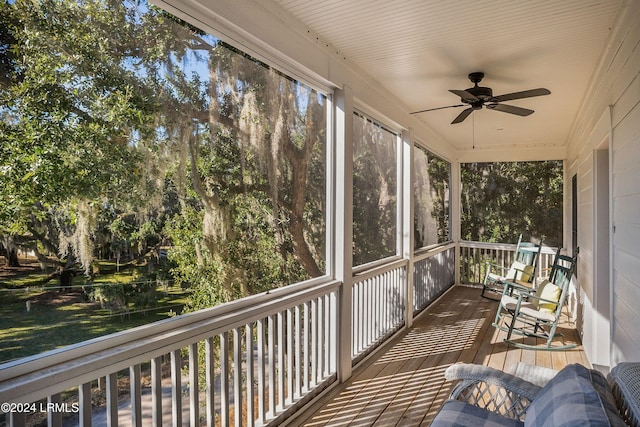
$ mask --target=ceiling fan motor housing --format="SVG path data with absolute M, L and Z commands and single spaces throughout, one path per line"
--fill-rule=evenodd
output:
M 487 87 L 483 87 L 475 86 L 471 88 L 465 89 L 465 91 L 473 95 L 477 98 L 484 102 L 490 101 L 493 96 L 492 88 Z M 462 99 L 463 103 L 464 102 L 470 103 L 468 100 Z
M 481 87 L 477 85 L 483 80 L 484 76 L 484 72 L 473 72 L 468 75 L 469 80 L 474 83 L 474 87 L 464 90 L 477 98 L 482 102 L 473 101 L 462 99 L 461 100 L 466 103 L 471 104 L 474 109 L 480 109 L 483 102 L 487 102 L 493 97 L 493 93 L 491 88 L 487 87 Z M 480 104 L 477 106 L 474 104 Z

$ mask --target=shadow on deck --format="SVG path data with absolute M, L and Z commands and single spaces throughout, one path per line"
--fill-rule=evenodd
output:
M 505 334 L 492 326 L 498 303 L 481 297 L 479 288 L 468 286 L 455 286 L 419 316 L 411 328 L 357 368 L 349 381 L 331 396 L 327 402 L 306 421 L 306 426 L 413 426 L 428 425 L 450 393 L 453 384 L 444 381 L 444 372 L 449 365 L 460 362 L 481 364 L 503 370 L 520 361 L 558 370 L 570 363 L 579 363 L 589 366 L 581 346 L 567 351 L 537 351 L 515 348 L 504 343 Z M 578 334 L 565 312 L 562 326 L 565 342 L 579 342 Z M 529 344 L 535 343 L 535 339 L 527 338 Z

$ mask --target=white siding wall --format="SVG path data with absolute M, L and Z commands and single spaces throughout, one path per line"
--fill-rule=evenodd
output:
M 613 266 L 613 292 L 612 296 L 614 319 L 612 334 L 614 342 L 612 357 L 614 363 L 621 360 L 640 360 L 640 309 L 640 253 L 639 248 L 640 234 L 640 75 L 640 43 L 637 37 L 634 53 L 637 68 L 632 81 L 621 96 L 634 99 L 628 111 L 622 111 L 614 107 L 612 140 L 613 144 L 613 224 L 615 228 L 613 240 L 614 261 Z
M 613 29 L 611 41 L 595 78 L 591 93 L 573 130 L 568 158 L 568 178 L 577 173 L 579 216 L 578 243 L 580 248 L 577 297 L 579 304 L 577 318 L 587 353 L 592 363 L 612 366 L 623 360 L 640 360 L 640 250 L 640 141 L 640 2 L 630 1 L 621 15 L 619 25 Z M 595 290 L 609 283 L 594 283 L 595 271 L 602 261 L 595 253 L 596 227 L 594 215 L 595 198 L 594 185 L 594 150 L 608 140 L 611 171 L 611 211 L 615 233 L 612 240 L 612 269 L 610 289 L 611 305 L 611 340 L 608 358 L 598 354 L 597 349 L 609 343 L 601 342 L 596 332 L 600 323 L 606 321 L 594 306 Z M 566 210 L 566 224 L 570 224 L 570 209 Z M 566 206 L 570 207 L 570 193 L 565 200 Z

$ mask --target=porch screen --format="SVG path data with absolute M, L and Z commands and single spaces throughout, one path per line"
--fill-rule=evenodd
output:
M 360 265 L 397 254 L 397 180 L 398 166 L 397 153 L 398 135 L 376 122 L 356 112 L 354 120 L 353 214 L 353 237 L 354 241 L 353 258 L 354 266 Z
M 461 239 L 471 241 L 516 243 L 521 233 L 525 240 L 542 239 L 546 246 L 557 247 L 562 246 L 563 206 L 563 161 L 530 161 L 519 162 L 465 163 L 461 164 Z
M 451 164 L 422 147 L 414 146 L 413 154 L 414 176 L 414 249 L 417 249 L 451 240 L 450 211 L 450 184 Z
M 86 289 L 87 298 L 134 311 L 156 306 L 160 297 L 155 282 L 175 285 L 182 298 L 170 307 L 186 305 L 191 311 L 325 274 L 327 96 L 144 0 L 118 2 L 11 2 L 4 5 L 18 55 L 11 55 L 11 75 L 0 82 L 1 132 L 12 145 L 2 144 L 0 200 L 11 200 L 11 204 L 1 203 L 0 235 L 15 238 L 10 247 L 30 248 L 52 265 L 65 265 L 76 278 L 73 284 L 115 280 L 104 275 L 125 265 L 134 271 L 124 285 L 124 296 L 113 297 L 110 289 L 95 283 Z M 142 298 L 140 288 L 133 288 L 134 279 L 152 283 Z

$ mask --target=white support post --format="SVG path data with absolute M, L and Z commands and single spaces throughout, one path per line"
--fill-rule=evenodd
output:
M 294 383 L 295 379 L 294 372 L 294 366 L 295 360 L 299 361 L 299 359 L 294 359 L 294 338 L 296 329 L 295 328 L 293 320 L 293 308 L 286 309 L 286 326 L 287 324 L 286 333 L 286 372 L 287 394 L 285 404 L 285 406 L 293 403 L 294 399 Z
M 137 364 L 130 367 L 130 375 L 129 379 L 130 383 L 130 396 L 131 418 L 131 426 L 140 427 L 142 426 L 142 409 L 141 396 L 142 392 L 141 385 L 141 366 Z
M 53 411 L 48 413 L 48 427 L 60 427 L 63 425 L 62 420 L 62 412 L 58 411 Z M 62 398 L 60 393 L 53 394 L 55 395 L 48 396 L 47 400 L 49 404 L 58 404 L 62 403 Z
M 251 427 L 255 426 L 254 405 L 254 397 L 255 393 L 254 382 L 254 346 L 253 329 L 252 324 L 247 324 L 245 327 L 245 340 L 246 362 L 246 418 L 247 426 Z
M 335 150 L 335 178 L 334 182 L 335 208 L 335 232 L 334 236 L 335 254 L 334 271 L 336 279 L 342 281 L 343 285 L 339 294 L 338 309 L 337 377 L 339 382 L 345 382 L 352 374 L 352 357 L 351 352 L 352 330 L 352 265 L 353 217 L 353 99 L 352 89 L 346 86 L 341 90 L 335 90 L 335 137 L 333 146 Z
M 413 152 L 413 148 L 410 129 L 409 131 L 403 131 L 401 135 L 401 159 L 400 164 L 401 180 L 399 180 L 401 188 L 400 192 L 401 207 L 400 226 L 401 235 L 399 236 L 402 246 L 402 257 L 408 260 L 405 282 L 406 286 L 405 311 L 404 315 L 405 325 L 408 328 L 412 326 L 413 320 L 414 291 L 413 274 L 413 256 L 414 238 L 413 227 L 414 209 Z
M 90 427 L 92 424 L 91 389 L 91 383 L 83 383 L 78 387 L 78 391 L 79 409 L 79 427 Z M 132 397 L 132 404 L 131 406 L 132 414 L 135 409 L 139 409 L 140 407 L 134 408 L 133 401 L 133 395 Z
M 337 185 L 336 182 L 336 153 L 338 149 L 336 142 L 336 136 L 334 132 L 334 128 L 336 113 L 335 101 L 334 97 L 329 96 L 326 100 L 327 105 L 326 112 L 326 166 L 325 170 L 326 194 L 326 230 L 325 234 L 326 238 L 325 256 L 326 262 L 326 272 L 335 277 L 336 271 L 335 265 L 337 257 L 335 255 L 335 246 L 341 243 L 336 240 L 338 235 L 336 231 L 336 206 L 337 198 L 335 189 Z M 327 342 L 328 346 L 328 352 L 329 364 L 332 368 L 332 373 L 336 370 L 338 355 L 337 345 L 338 335 L 338 320 L 337 294 L 333 294 L 332 299 L 332 309 L 329 320 L 331 325 L 330 341 Z M 301 377 L 298 375 L 296 390 L 301 391 L 300 385 L 302 384 Z M 297 329 L 297 339 L 301 339 L 301 328 Z M 296 320 L 300 312 L 300 307 L 296 307 Z M 301 363 L 297 363 L 297 374 Z M 298 320 L 295 324 L 299 324 Z
M 232 336 L 233 336 L 233 389 L 234 421 L 234 427 L 242 427 L 242 412 L 243 406 L 242 397 L 243 399 L 242 386 L 243 371 L 242 368 L 242 335 L 241 328 L 234 328 Z M 197 423 L 190 424 L 196 426 Z
M 276 367 L 277 381 L 276 389 L 277 391 L 277 398 L 276 413 L 284 410 L 285 400 L 285 368 L 286 364 L 285 357 L 285 342 L 284 313 L 281 311 L 274 316 L 276 320 L 277 338 L 277 362 L 272 365 Z
M 155 427 L 160 427 L 163 425 L 162 416 L 163 413 L 162 408 L 162 357 L 157 357 L 152 359 L 151 360 L 151 386 L 152 408 L 152 425 Z
M 196 342 L 189 345 L 189 389 L 190 421 L 191 425 L 198 425 L 199 421 L 199 379 L 198 356 L 198 343 Z
M 172 427 L 178 427 L 182 426 L 182 397 L 181 374 L 182 361 L 181 350 L 178 349 L 171 352 L 171 372 L 172 406 Z
M 230 398 L 229 375 L 230 371 L 229 360 L 229 332 L 224 332 L 219 335 L 220 339 L 220 402 L 221 400 L 220 416 L 221 424 L 225 426 L 230 426 Z
M 310 320 L 311 313 L 310 306 L 310 302 L 305 302 L 303 306 L 304 310 L 303 314 L 304 322 L 303 337 L 302 337 L 304 352 L 303 358 L 300 360 L 304 363 L 303 372 L 303 378 L 302 389 L 304 394 L 310 390 Z
M 277 332 L 276 327 L 275 315 L 269 315 L 267 322 L 267 329 L 268 333 L 267 340 L 268 368 L 268 417 L 275 417 L 276 411 L 276 371 L 277 373 L 276 364 L 280 362 L 276 360 L 276 345 L 275 341 Z
M 318 383 L 317 379 L 318 365 L 318 305 L 316 299 L 311 299 L 311 314 L 310 318 L 311 328 L 311 347 L 310 370 L 310 374 L 311 388 L 315 388 Z
M 208 337 L 205 342 L 206 362 L 205 370 L 206 380 L 206 420 L 208 426 L 213 426 L 215 423 L 215 382 L 216 378 L 215 365 L 215 358 L 214 337 Z
M 450 209 L 451 227 L 452 239 L 455 244 L 455 284 L 460 284 L 460 264 L 461 250 L 460 246 L 461 234 L 460 228 L 461 216 L 461 172 L 460 163 L 457 159 L 451 163 L 451 200 Z
M 266 319 L 261 319 L 257 321 L 256 331 L 257 333 L 257 366 L 258 370 L 257 374 L 258 382 L 257 386 L 258 404 L 258 424 L 266 424 L 266 414 L 267 410 L 266 405 L 266 371 L 265 367 L 267 362 L 267 358 L 265 352 L 265 325 Z
M 117 373 L 111 373 L 106 376 L 106 412 L 107 424 L 108 426 L 117 427 L 118 425 L 118 394 Z
M 9 420 L 9 427 L 22 427 L 26 426 L 26 413 L 24 412 L 11 412 L 8 414 Z

